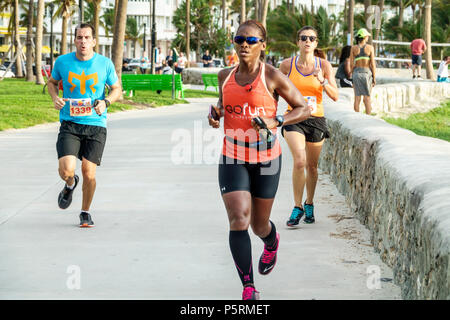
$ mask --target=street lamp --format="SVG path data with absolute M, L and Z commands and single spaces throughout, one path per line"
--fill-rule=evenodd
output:
M 146 23 L 143 24 L 144 28 L 143 43 L 143 56 L 145 56 L 146 48 Z
M 51 24 L 50 41 L 50 72 L 52 71 L 53 65 L 53 18 L 54 4 L 52 3 L 50 3 L 50 19 Z
M 156 46 L 156 31 L 155 12 L 155 0 L 152 0 L 152 25 L 151 36 L 152 50 L 151 57 L 152 61 L 151 65 L 152 65 L 151 73 L 154 74 L 155 72 L 154 54 Z

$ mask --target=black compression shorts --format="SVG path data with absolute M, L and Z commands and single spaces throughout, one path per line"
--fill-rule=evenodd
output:
M 278 188 L 282 162 L 282 155 L 270 161 L 263 163 L 249 163 L 229 158 L 224 155 L 222 155 L 221 163 L 219 165 L 218 171 L 220 191 L 222 195 L 229 192 L 236 191 L 247 191 L 251 193 L 252 197 L 268 199 L 272 199 L 274 198 Z

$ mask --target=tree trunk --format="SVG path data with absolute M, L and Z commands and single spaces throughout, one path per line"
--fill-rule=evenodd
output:
M 186 52 L 187 64 L 187 68 L 191 67 L 190 66 L 190 0 L 186 0 Z
M 348 28 L 350 35 L 350 45 L 354 44 L 353 43 L 354 25 L 354 14 L 355 0 L 349 0 L 348 19 Z
M 403 28 L 404 20 L 404 0 L 398 0 L 399 6 L 399 20 L 398 24 L 400 30 L 401 29 Z M 397 35 L 397 40 L 400 42 L 402 42 L 403 38 L 401 32 L 398 32 Z M 397 68 L 401 68 L 401 62 L 397 62 L 396 65 Z
M 425 5 L 425 40 L 427 48 L 425 52 L 426 67 L 426 71 L 427 79 L 430 79 L 434 81 L 436 80 L 435 77 L 433 69 L 432 58 L 431 35 L 431 14 L 432 0 L 426 0 Z
M 95 50 L 98 54 L 99 52 L 99 31 L 101 4 L 101 0 L 95 0 L 94 3 L 94 28 L 96 35 L 95 37 L 96 41 Z
M 382 16 L 384 4 L 384 0 L 379 0 L 378 4 L 380 11 L 380 28 L 378 28 L 378 25 L 377 25 L 375 37 L 375 40 L 379 40 L 381 28 L 382 22 Z M 374 53 L 375 51 L 378 56 L 379 54 L 379 47 L 381 47 L 377 44 L 374 44 Z
M 262 15 L 262 17 L 261 21 L 264 27 L 266 28 L 266 22 L 268 10 L 269 2 L 269 0 L 264 0 Z
M 314 0 L 311 0 L 311 14 L 314 14 Z
M 246 21 L 246 4 L 245 0 L 241 0 L 241 5 L 240 24 L 241 24 Z
M 371 0 L 364 0 L 364 14 L 365 24 L 367 27 L 367 23 L 369 18 L 368 7 L 371 6 Z M 368 44 L 373 45 L 372 37 L 373 36 L 369 37 Z M 372 30 L 368 30 L 372 35 Z
M 42 64 L 41 66 L 42 58 L 42 49 L 43 27 L 44 5 L 44 0 L 38 0 L 37 15 L 36 29 L 35 40 L 35 55 L 36 77 L 36 84 L 44 85 L 44 80 L 41 72 Z
M 61 55 L 63 55 L 67 53 L 67 33 L 68 21 L 68 17 L 69 13 L 68 12 L 64 12 L 62 18 L 62 30 L 61 49 Z
M 27 35 L 26 46 L 27 49 L 26 54 L 26 70 L 27 68 L 26 76 L 26 80 L 31 82 L 34 81 L 33 70 L 33 52 L 32 41 L 33 31 L 34 1 L 29 0 L 28 15 Z
M 125 34 L 126 24 L 126 15 L 128 0 L 118 0 L 117 12 L 116 21 L 114 27 L 114 32 L 112 48 L 112 59 L 119 81 L 121 81 L 121 77 L 123 58 L 123 50 Z
M 260 9 L 259 11 L 260 5 L 260 0 L 255 0 L 255 18 L 256 20 L 260 20 L 260 15 L 259 17 Z M 241 0 L 244 1 L 246 0 Z
M 14 24 L 15 32 L 15 38 L 14 42 L 15 48 L 15 52 L 17 56 L 16 59 L 16 77 L 20 77 L 19 78 L 23 77 L 22 59 L 21 54 L 22 54 L 22 50 L 20 42 L 19 25 L 19 5 L 18 0 L 14 0 L 14 7 L 15 17 L 14 21 L 15 25 Z
M 227 4 L 226 0 L 222 0 L 222 29 L 225 30 L 226 28 L 226 10 Z

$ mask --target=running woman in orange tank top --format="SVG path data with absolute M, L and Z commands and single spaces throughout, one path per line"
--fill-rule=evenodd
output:
M 300 55 L 283 61 L 280 66 L 280 71 L 287 75 L 306 99 L 311 110 L 311 117 L 305 121 L 291 125 L 283 126 L 282 133 L 292 153 L 294 162 L 292 175 L 293 179 L 294 207 L 287 224 L 290 228 L 299 224 L 300 219 L 305 215 L 304 223 L 315 223 L 313 199 L 318 178 L 318 162 L 323 143 L 329 134 L 324 116 L 323 99 L 323 90 L 331 99 L 338 101 L 338 90 L 330 63 L 324 59 L 314 56 L 314 51 L 318 44 L 317 32 L 313 27 L 307 26 L 299 30 L 297 34 L 297 43 L 300 50 Z M 306 199 L 302 206 L 303 193 L 306 184 Z M 288 107 L 288 114 L 292 108 Z
M 234 41 L 239 58 L 239 66 L 220 71 L 218 75 L 219 85 L 219 99 L 216 111 L 220 117 L 224 117 L 224 132 L 225 132 L 222 161 L 219 165 L 219 184 L 229 221 L 229 245 L 235 265 L 243 287 L 242 299 L 247 300 L 259 299 L 259 293 L 255 288 L 253 278 L 253 268 L 251 252 L 251 245 L 248 229 L 250 225 L 256 235 L 260 237 L 264 243 L 264 250 L 259 260 L 258 269 L 261 274 L 266 275 L 272 271 L 275 265 L 280 238 L 273 223 L 269 219 L 280 176 L 281 164 L 281 148 L 276 134 L 277 128 L 283 124 L 292 124 L 309 118 L 310 112 L 302 95 L 287 77 L 278 70 L 263 62 L 260 58 L 266 47 L 266 30 L 258 21 L 248 20 L 239 26 Z M 277 115 L 278 96 L 282 96 L 294 109 L 285 116 Z M 263 120 L 272 134 L 270 141 L 260 136 L 263 131 L 252 119 L 259 117 Z M 209 124 L 216 129 L 220 127 L 220 118 L 216 120 L 209 116 Z

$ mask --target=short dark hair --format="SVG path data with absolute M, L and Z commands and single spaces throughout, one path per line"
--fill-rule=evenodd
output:
M 93 38 L 95 38 L 96 35 L 94 27 L 91 24 L 87 23 L 82 23 L 78 25 L 77 25 L 75 29 L 75 38 L 77 35 L 77 31 L 80 29 L 86 28 L 90 28 L 91 29 Z
M 305 26 L 301 28 L 297 33 L 297 42 L 300 38 L 300 36 L 302 32 L 307 30 L 311 30 L 315 33 L 317 38 L 318 38 L 318 33 L 316 29 L 314 27 L 310 26 Z M 319 40 L 317 39 L 316 39 L 317 41 Z

